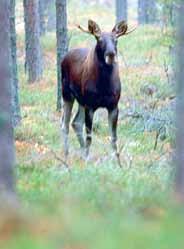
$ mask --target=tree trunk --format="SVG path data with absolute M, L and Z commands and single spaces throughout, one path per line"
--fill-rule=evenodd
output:
M 184 18 L 183 14 L 184 8 L 184 3 L 181 3 L 181 7 L 179 9 L 179 31 L 178 38 L 179 42 L 178 47 L 178 86 L 177 93 L 178 97 L 177 106 L 177 134 L 176 139 L 177 143 L 177 168 L 176 187 L 178 195 L 178 196 L 184 203 L 184 131 L 183 127 L 184 121 L 184 69 L 183 71 L 184 65 Z
M 163 23 L 165 26 L 172 25 L 172 26 L 176 25 L 176 21 L 177 17 L 176 19 L 177 6 L 175 1 L 171 2 L 165 3 L 162 4 L 162 15 Z
M 26 58 L 25 62 L 26 61 L 25 65 L 28 72 L 28 81 L 29 83 L 33 83 L 38 80 L 42 79 L 43 68 L 40 39 L 40 30 L 39 9 L 39 0 L 24 0 L 24 10 L 25 30 L 25 36 Z
M 138 0 L 138 20 L 139 24 L 145 24 L 154 23 L 156 19 L 156 0 Z
M 16 127 L 20 122 L 21 118 L 19 100 L 19 95 L 18 82 L 17 63 L 17 49 L 16 38 L 15 19 L 15 0 L 10 0 L 10 30 L 11 48 L 11 59 L 12 77 L 12 114 L 13 112 L 12 119 L 13 127 Z
M 52 31 L 56 30 L 56 13 L 54 1 L 49 0 L 51 1 L 48 2 L 48 18 L 47 29 L 48 31 Z
M 26 12 L 26 0 L 23 0 L 24 14 L 24 22 L 25 38 L 25 58 L 24 67 L 25 75 L 28 71 L 27 61 L 28 59 L 28 40 L 29 36 L 28 29 L 28 20 Z
M 43 36 L 46 32 L 46 26 L 45 15 L 46 11 L 45 13 L 46 7 L 45 9 L 46 5 L 45 0 L 39 0 L 39 8 L 40 24 L 40 35 Z
M 117 23 L 123 20 L 127 21 L 128 19 L 128 15 L 127 4 L 127 0 L 116 0 L 116 21 Z
M 145 24 L 146 22 L 147 17 L 146 12 L 147 7 L 146 9 L 146 7 L 147 3 L 146 5 L 147 1 L 145 0 L 138 0 L 138 20 L 139 24 Z
M 14 168 L 14 146 L 13 129 L 11 119 L 12 110 L 11 107 L 11 91 L 12 87 L 10 62 L 11 58 L 10 47 L 10 35 L 9 37 L 10 32 L 9 13 L 9 8 L 10 0 L 1 0 L 0 17 L 0 45 L 1 43 L 0 50 L 0 195 L 4 195 L 4 193 L 14 193 L 14 176 L 13 172 Z
M 56 0 L 56 19 L 57 39 L 57 110 L 60 111 L 61 109 L 61 92 L 62 88 L 61 77 L 61 62 L 64 56 L 68 50 L 67 28 L 67 11 L 66 0 Z
M 148 3 L 148 23 L 150 24 L 155 23 L 156 19 L 157 8 L 156 5 L 156 0 L 149 0 Z

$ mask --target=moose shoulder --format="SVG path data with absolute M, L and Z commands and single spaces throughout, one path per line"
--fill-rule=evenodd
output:
M 96 39 L 96 44 L 94 48 L 89 49 L 85 48 L 73 49 L 67 54 L 62 62 L 61 68 L 62 72 L 62 93 L 64 104 L 64 113 L 62 123 L 62 129 L 64 140 L 64 149 L 66 157 L 68 153 L 68 138 L 70 118 L 74 100 L 76 99 L 79 105 L 77 114 L 75 116 L 72 125 L 78 138 L 81 147 L 86 149 L 86 156 L 88 155 L 91 142 L 92 125 L 94 112 L 99 108 L 106 108 L 108 112 L 108 118 L 111 137 L 111 141 L 113 149 L 119 161 L 116 142 L 117 140 L 116 128 L 117 130 L 118 110 L 118 104 L 121 92 L 121 84 L 119 74 L 117 59 L 117 41 L 119 37 L 129 33 L 127 24 L 123 21 L 115 25 L 111 33 L 102 32 L 97 24 L 93 20 L 88 20 L 88 31 L 79 26 L 78 27 L 83 31 L 93 35 Z M 86 128 L 86 143 L 84 142 L 83 135 L 83 127 L 84 123 Z

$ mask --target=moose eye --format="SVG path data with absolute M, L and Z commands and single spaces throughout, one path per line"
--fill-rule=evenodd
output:
M 103 38 L 101 36 L 98 40 L 98 41 L 101 45 L 103 42 Z
M 104 48 L 105 44 L 105 42 L 103 38 L 101 36 L 98 40 L 98 43 L 101 48 Z

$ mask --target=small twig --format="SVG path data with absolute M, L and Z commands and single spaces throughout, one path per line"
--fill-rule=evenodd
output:
M 155 144 L 154 145 L 154 150 L 156 150 L 158 143 L 159 132 L 156 132 Z
M 64 160 L 57 155 L 56 152 L 55 152 L 51 149 L 50 151 L 53 155 L 55 159 L 59 161 L 70 171 L 70 167 L 71 168 L 69 164 Z
M 155 143 L 154 146 L 154 150 L 156 150 L 158 144 L 158 140 L 160 133 L 160 132 L 162 128 L 161 126 L 160 128 L 156 133 Z
M 157 105 L 159 101 L 159 99 L 157 99 L 157 100 L 153 102 L 152 106 L 149 107 L 153 110 L 155 110 Z
M 120 168 L 124 168 L 123 167 L 121 163 L 120 154 L 119 152 L 115 154 L 117 155 L 116 156 L 118 164 Z
M 122 144 L 119 150 L 119 154 L 118 152 L 119 156 L 119 160 L 120 158 L 120 156 L 126 144 Z M 128 164 L 127 162 L 126 164 L 128 165 L 128 169 L 130 169 L 132 165 L 132 158 L 131 160 L 130 158 L 128 155 L 129 158 L 127 159 L 130 159 Z M 120 165 L 123 165 L 121 163 L 121 162 L 120 160 Z M 123 166 L 121 166 L 119 166 L 121 167 Z
M 166 76 L 168 84 L 170 84 L 170 79 L 168 71 L 169 71 L 168 65 L 167 64 L 165 59 L 164 62 L 164 69 Z

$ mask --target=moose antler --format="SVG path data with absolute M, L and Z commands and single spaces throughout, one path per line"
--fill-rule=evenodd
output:
M 90 19 L 88 21 L 88 30 L 85 29 L 79 25 L 76 26 L 82 31 L 88 34 L 94 35 L 96 38 L 100 36 L 101 32 L 100 28 L 97 23 Z
M 76 27 L 77 25 L 77 29 L 78 28 L 83 32 L 88 33 L 86 34 L 90 34 L 92 33 L 82 27 L 80 27 L 82 26 L 77 24 Z
M 118 38 L 123 35 L 127 35 L 131 33 L 137 29 L 137 26 L 132 29 L 128 31 L 128 29 L 125 33 L 123 32 L 122 32 L 116 35 L 117 39 Z
M 137 26 L 132 29 L 126 32 L 125 35 L 127 35 L 131 33 L 137 29 Z

